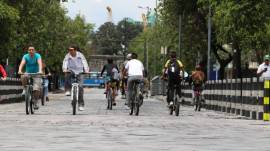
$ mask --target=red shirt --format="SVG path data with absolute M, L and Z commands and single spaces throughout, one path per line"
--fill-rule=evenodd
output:
M 6 71 L 5 70 L 1 64 L 0 66 L 0 72 L 2 75 L 2 77 L 5 77 L 3 78 L 7 77 Z

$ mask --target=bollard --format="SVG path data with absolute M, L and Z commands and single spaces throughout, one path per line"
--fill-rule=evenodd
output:
M 264 82 L 264 100 L 263 98 L 264 102 L 263 100 L 264 107 L 263 120 L 265 121 L 269 121 L 269 98 L 270 94 L 269 96 L 270 88 L 270 81 L 269 79 L 265 79 Z

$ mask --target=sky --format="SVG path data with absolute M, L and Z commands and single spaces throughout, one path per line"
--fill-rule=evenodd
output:
M 67 8 L 68 14 L 66 14 L 72 18 L 73 18 L 78 14 L 79 14 L 85 17 L 86 21 L 86 22 L 95 24 L 95 29 L 98 29 L 99 26 L 108 21 L 108 15 L 106 7 L 108 6 L 111 7 L 112 11 L 112 19 L 115 24 L 116 24 L 124 18 L 127 17 L 131 18 L 137 21 L 142 21 L 142 16 L 141 18 L 142 12 L 146 14 L 147 10 L 146 6 L 147 7 L 154 9 L 156 5 L 156 0 L 68 0 L 68 2 L 65 2 L 61 4 L 66 8 Z M 144 8 L 139 8 L 139 6 L 143 7 Z

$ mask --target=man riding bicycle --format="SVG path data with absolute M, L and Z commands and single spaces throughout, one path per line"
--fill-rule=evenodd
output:
M 195 91 L 199 91 L 200 93 L 201 94 L 202 94 L 204 81 L 205 79 L 205 75 L 203 71 L 202 72 L 201 67 L 202 66 L 198 65 L 195 67 L 195 71 L 193 71 L 191 77 L 192 82 L 193 96 L 192 94 L 193 98 L 193 104 L 195 104 Z
M 113 102 L 114 107 L 116 104 L 115 100 L 115 96 L 117 95 L 118 86 L 119 82 L 119 70 L 116 64 L 113 63 L 113 59 L 111 58 L 107 59 L 107 61 L 108 63 L 104 65 L 102 70 L 101 73 L 101 78 L 102 76 L 105 71 L 107 72 L 106 77 L 106 82 L 105 91 L 106 89 L 105 94 L 110 86 L 113 90 L 112 94 Z
M 143 75 L 144 67 L 141 61 L 136 58 L 138 57 L 136 53 L 132 53 L 131 58 L 131 60 L 127 62 L 125 66 L 124 75 L 128 75 L 127 90 L 127 100 L 126 104 L 129 106 L 130 106 L 133 88 L 136 81 L 140 80 L 141 82 L 143 79 Z
M 180 74 L 185 72 L 180 72 L 183 71 L 183 65 L 180 60 L 177 59 L 176 52 L 174 51 L 173 50 L 170 54 L 170 59 L 166 61 L 163 71 L 163 75 L 162 77 L 163 79 L 167 79 L 168 81 L 167 98 L 167 102 L 169 106 L 173 105 L 173 98 L 170 98 L 170 91 L 174 89 L 175 85 L 176 86 L 177 92 L 180 98 L 181 96 L 181 87 L 180 89 L 181 80 L 182 76 Z
M 63 71 L 66 75 L 66 80 L 70 80 L 71 82 L 67 82 L 67 83 L 71 84 L 66 87 L 71 88 L 72 79 L 72 74 L 70 74 L 70 72 L 73 72 L 73 74 L 88 73 L 89 71 L 89 67 L 87 61 L 82 53 L 77 51 L 76 46 L 70 46 L 68 49 L 69 53 L 67 54 L 66 55 L 63 61 L 63 65 L 62 67 Z M 84 93 L 82 83 L 83 85 L 83 76 L 79 76 L 78 78 L 79 84 L 79 96 L 78 101 L 79 111 L 83 111 L 84 109 L 84 99 L 83 97 Z
M 42 60 L 40 54 L 36 53 L 35 49 L 33 46 L 29 46 L 28 49 L 28 53 L 24 55 L 20 64 L 18 74 L 23 74 L 22 70 L 25 65 L 26 69 L 25 67 L 25 73 L 33 73 L 42 74 Z M 42 81 L 41 77 L 33 77 L 33 97 L 34 109 L 38 110 L 38 99 L 40 98 L 40 94 L 41 90 Z M 26 90 L 25 90 L 27 82 L 30 77 L 26 74 L 25 75 L 21 75 L 21 78 L 22 84 L 24 88 L 22 95 L 24 95 Z

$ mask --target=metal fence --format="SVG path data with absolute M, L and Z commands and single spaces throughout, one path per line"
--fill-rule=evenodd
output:
M 235 79 L 217 80 L 207 81 L 204 89 L 203 93 L 205 100 L 204 108 L 211 110 L 220 111 L 248 117 L 254 119 L 264 119 L 265 106 L 264 102 L 268 103 L 264 99 L 264 94 L 270 94 L 270 90 L 265 91 L 264 86 L 264 79 L 258 78 L 244 78 L 242 79 Z M 166 90 L 166 85 L 161 85 L 162 81 L 159 77 L 152 80 L 152 85 L 151 89 L 152 95 L 158 95 L 165 94 Z M 190 84 L 186 82 L 183 82 L 181 87 L 182 89 L 182 97 L 185 102 L 190 102 L 187 104 L 191 104 L 192 100 L 192 95 L 193 91 Z
M 19 79 L 15 78 L 7 78 L 7 80 L 3 81 L 4 80 L 0 80 L 0 103 L 5 103 L 18 102 L 23 101 L 23 99 L 21 95 L 23 88 Z

